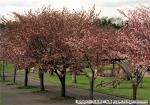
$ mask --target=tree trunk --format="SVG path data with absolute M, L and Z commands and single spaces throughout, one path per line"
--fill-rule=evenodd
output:
M 114 77 L 115 75 L 115 61 L 113 61 L 113 67 L 111 75 Z
M 1 72 L 2 70 L 2 66 L 0 62 L 0 78 L 2 76 Z
M 133 84 L 132 86 L 133 90 L 133 100 L 136 100 L 137 99 L 136 95 L 137 97 L 137 90 L 138 86 Z
M 15 84 L 16 80 L 16 74 L 17 68 L 15 64 L 14 70 L 13 81 Z
M 53 75 L 53 70 L 51 68 L 49 71 L 50 76 L 51 75 Z
M 90 99 L 93 100 L 94 92 L 94 72 L 92 72 L 92 76 L 90 80 Z
M 39 73 L 40 83 L 40 87 L 41 91 L 45 91 L 44 80 L 44 70 L 43 69 L 39 69 Z
M 143 88 L 143 79 L 140 83 L 140 88 Z
M 64 97 L 67 95 L 65 94 L 66 92 L 65 80 L 66 76 L 66 68 L 63 64 L 63 69 L 60 73 L 60 75 L 58 72 L 56 68 L 54 66 L 54 70 L 56 71 L 54 71 L 59 78 L 61 85 L 61 96 Z
M 27 67 L 25 70 L 25 75 L 24 82 L 24 86 L 28 86 L 28 79 L 29 69 Z
M 72 83 L 77 83 L 76 77 L 76 73 L 73 72 L 72 75 Z
M 64 93 L 66 93 L 65 80 L 66 75 L 64 74 L 61 78 L 60 83 L 61 81 L 61 96 L 64 97 L 67 95 Z
M 2 78 L 4 82 L 5 79 L 5 65 L 3 60 L 2 69 Z

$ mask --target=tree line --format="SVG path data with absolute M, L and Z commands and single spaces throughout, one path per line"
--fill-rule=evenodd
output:
M 88 11 L 84 10 L 78 11 L 70 11 L 66 9 L 60 10 L 56 10 L 46 7 L 34 12 L 31 10 L 22 15 L 13 11 L 14 20 L 3 19 L 3 23 L 0 30 L 0 60 L 8 63 L 15 64 L 15 71 L 16 68 L 25 70 L 25 86 L 29 85 L 28 84 L 28 75 L 30 67 L 35 67 L 39 69 L 40 86 L 42 91 L 45 90 L 44 83 L 44 72 L 48 70 L 52 70 L 58 77 L 60 81 L 61 85 L 61 96 L 65 97 L 66 86 L 65 82 L 67 69 L 80 72 L 88 77 L 90 89 L 90 99 L 93 99 L 94 86 L 94 82 L 96 78 L 96 70 L 99 70 L 102 64 L 104 59 L 108 59 L 110 61 L 114 60 L 116 64 L 120 66 L 123 70 L 125 74 L 129 77 L 132 84 L 133 92 L 133 99 L 136 99 L 137 90 L 139 85 L 143 78 L 146 71 L 149 70 L 150 60 L 150 30 L 149 32 L 150 24 L 150 8 L 142 6 L 129 11 L 126 13 L 120 10 L 118 10 L 126 19 L 120 26 L 110 22 L 110 20 L 99 18 L 99 15 L 95 13 L 95 7 Z M 88 67 L 90 69 L 90 73 L 83 69 Z M 122 59 L 124 60 L 117 60 Z

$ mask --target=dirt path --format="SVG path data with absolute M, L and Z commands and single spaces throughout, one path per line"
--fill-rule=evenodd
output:
M 54 99 L 57 93 L 51 91 L 47 93 L 35 93 L 29 89 L 17 89 L 16 86 L 12 85 L 0 84 L 1 89 L 0 92 L 1 97 L 0 99 L 4 104 L 5 105 L 60 105 L 61 102 L 61 105 L 70 105 L 74 104 L 74 100 L 70 99 L 66 100 L 62 99 L 61 101 L 61 98 L 58 102 L 58 99 Z

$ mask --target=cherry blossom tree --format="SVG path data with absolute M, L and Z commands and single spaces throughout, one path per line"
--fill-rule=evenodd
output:
M 65 42 L 72 37 L 77 37 L 79 38 L 87 34 L 86 31 L 91 29 L 92 31 L 91 26 L 96 17 L 96 15 L 93 10 L 89 11 L 81 10 L 83 11 L 75 12 L 77 11 L 72 12 L 65 9 L 61 11 L 58 11 L 47 8 L 43 8 L 41 11 L 37 11 L 33 13 L 34 12 L 30 11 L 28 13 L 21 15 L 17 13 L 13 13 L 15 17 L 14 20 L 16 21 L 8 21 L 7 23 L 8 25 L 4 32 L 5 33 L 4 35 L 9 43 L 5 43 L 3 44 L 6 49 L 6 45 L 11 47 L 7 48 L 9 50 L 13 49 L 14 53 L 15 54 L 10 54 L 8 51 L 8 55 L 14 60 L 17 65 L 17 63 L 25 68 L 30 67 L 34 65 L 38 65 L 40 73 L 41 89 L 42 90 L 44 90 L 43 81 L 43 74 L 45 70 L 49 68 L 49 66 L 52 68 L 59 78 L 61 83 L 62 89 L 62 96 L 65 96 L 65 80 L 66 70 L 69 66 L 69 65 L 73 64 L 74 60 L 73 54 L 71 50 L 74 50 Z
M 127 19 L 124 24 L 125 26 L 121 29 L 116 32 L 116 44 L 114 45 L 116 49 L 113 50 L 117 52 L 117 55 L 126 57 L 127 59 L 119 64 L 128 76 L 130 79 L 132 83 L 133 93 L 133 98 L 135 101 L 138 87 L 142 80 L 146 71 L 149 69 L 150 61 L 150 29 L 149 31 L 150 25 L 150 11 L 149 7 L 141 6 L 142 7 L 138 7 L 134 10 L 129 10 L 127 14 L 122 11 L 119 10 L 120 13 L 124 15 Z
M 86 64 L 90 70 L 92 72 L 88 73 L 84 70 L 82 72 L 88 77 L 90 84 L 90 99 L 93 99 L 94 86 L 94 82 L 96 78 L 96 70 L 99 70 L 101 65 L 102 65 L 102 59 L 107 58 L 111 55 L 111 51 L 110 49 L 112 45 L 109 44 L 114 42 L 113 38 L 114 34 L 113 30 L 108 30 L 102 26 L 103 27 L 97 26 L 97 24 L 95 22 L 96 19 L 95 18 L 90 26 L 90 28 L 88 28 L 83 31 L 85 33 L 80 35 L 82 36 L 74 37 L 72 37 L 66 40 L 66 43 L 73 49 L 72 52 L 74 52 L 74 57 L 76 60 L 77 61 L 81 61 L 81 62 Z

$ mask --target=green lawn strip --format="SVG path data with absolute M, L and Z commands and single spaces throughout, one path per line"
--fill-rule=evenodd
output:
M 38 88 L 35 88 L 31 90 L 33 91 L 31 92 L 36 93 L 49 93 L 51 91 L 46 90 L 42 91 Z
M 17 87 L 15 88 L 22 89 L 34 89 L 38 87 L 30 85 L 26 86 L 22 85 L 17 85 Z
M 31 85 L 25 86 L 24 87 L 24 83 L 20 81 L 16 81 L 16 83 L 12 83 L 14 82 L 11 80 L 6 80 L 4 81 L 0 79 L 0 83 L 4 83 L 6 85 L 15 85 L 17 89 L 27 89 L 31 90 L 32 93 L 42 93 L 42 94 L 50 92 L 48 90 L 42 91 L 41 91 L 39 87 Z M 0 103 L 0 105 L 1 105 L 1 104 Z
M 2 80 L 2 78 L 0 78 L 0 83 L 6 83 L 11 81 L 9 80 Z
M 27 89 L 31 90 L 32 93 L 42 93 L 42 94 L 50 92 L 47 90 L 41 91 L 39 87 L 30 85 L 27 86 L 18 86 L 15 88 L 20 89 Z
M 17 89 L 32 89 L 33 91 L 37 90 L 36 91 L 40 89 L 36 86 L 31 85 L 25 86 L 24 86 L 23 82 L 19 81 L 16 81 L 14 84 L 12 80 L 8 80 L 2 81 L 4 80 L 0 79 L 0 83 L 2 83 L 6 85 L 15 85 Z
M 0 101 L 0 105 L 4 105 L 4 103 Z
M 94 89 L 97 93 L 98 92 L 111 95 L 116 96 L 117 96 L 125 98 L 132 98 L 132 89 L 130 81 L 123 81 L 117 88 L 113 88 L 111 87 L 113 86 L 109 85 L 105 87 L 98 87 Z M 72 76 L 68 74 L 66 76 L 66 85 L 69 86 L 74 86 L 74 85 L 78 88 L 86 89 L 89 90 L 89 82 L 87 78 L 83 75 L 78 75 L 77 78 L 77 84 L 73 84 L 72 81 Z M 139 88 L 138 91 L 138 93 L 137 98 L 140 99 L 145 100 L 149 100 L 150 102 L 150 77 L 145 77 L 143 81 L 143 88 Z M 59 80 L 58 78 L 55 74 L 52 76 L 50 76 L 47 72 L 45 75 L 45 82 L 57 84 L 61 82 Z M 95 80 L 95 86 L 103 80 L 104 81 L 108 81 L 108 82 L 112 80 L 112 77 L 100 77 Z M 33 79 L 38 79 L 38 78 L 37 74 L 33 74 L 33 75 L 31 74 Z
M 49 97 L 53 100 L 67 100 L 70 99 L 68 100 L 72 99 L 76 99 L 74 97 L 66 96 L 67 97 L 57 96 L 52 96 L 54 97 Z
M 0 105 L 4 105 L 4 104 L 0 99 Z
M 0 83 L 2 83 L 6 85 L 22 85 L 23 83 L 19 81 L 16 81 L 14 84 L 13 80 L 2 80 L 2 78 L 0 78 Z

